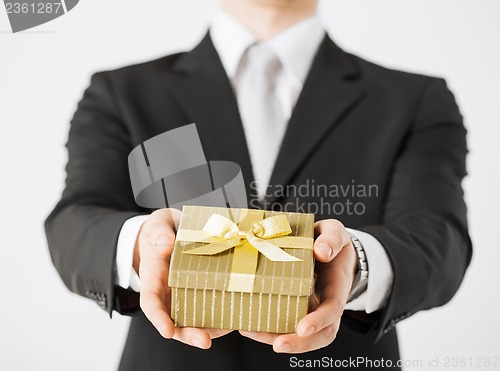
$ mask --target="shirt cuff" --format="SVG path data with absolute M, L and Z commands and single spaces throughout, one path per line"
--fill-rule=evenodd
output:
M 346 304 L 345 310 L 364 311 L 367 313 L 371 313 L 384 307 L 387 301 L 391 291 L 393 280 L 393 272 L 388 255 L 379 241 L 371 235 L 365 232 L 347 228 L 347 230 L 355 235 L 361 243 L 365 252 L 368 265 L 368 280 L 367 289 L 354 299 Z
M 141 227 L 149 216 L 147 215 L 140 215 L 131 218 L 126 221 L 121 228 L 117 243 L 116 264 L 116 269 L 115 284 L 126 289 L 130 288 L 136 292 L 140 292 L 140 280 L 138 275 L 133 268 L 133 258 L 136 241 Z

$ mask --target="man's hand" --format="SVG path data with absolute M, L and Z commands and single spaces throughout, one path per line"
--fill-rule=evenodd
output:
M 317 261 L 315 270 L 317 274 L 314 293 L 310 301 L 310 313 L 299 322 L 295 334 L 280 334 L 240 331 L 241 334 L 257 341 L 273 345 L 274 351 L 282 353 L 301 353 L 318 349 L 329 345 L 335 338 L 339 328 L 342 314 L 348 298 L 357 265 L 357 257 L 349 235 L 342 223 L 333 219 L 315 222 L 315 228 L 316 240 L 314 244 L 314 255 Z
M 134 267 L 141 278 L 140 305 L 146 316 L 164 338 L 172 338 L 187 344 L 207 350 L 211 345 L 211 339 L 223 336 L 231 331 L 225 330 L 218 330 L 181 327 L 175 327 L 170 315 L 171 295 L 171 289 L 168 285 L 168 279 L 170 258 L 175 240 L 175 231 L 180 219 L 181 211 L 174 209 L 161 209 L 152 213 L 143 225 L 138 236 L 134 253 Z

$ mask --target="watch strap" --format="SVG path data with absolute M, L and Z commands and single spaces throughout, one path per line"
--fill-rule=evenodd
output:
M 358 261 L 357 266 L 358 268 L 354 278 L 348 298 L 348 302 L 353 300 L 366 290 L 368 282 L 368 278 L 369 274 L 367 258 L 362 244 L 358 238 L 353 234 L 349 232 L 352 243 L 356 252 Z

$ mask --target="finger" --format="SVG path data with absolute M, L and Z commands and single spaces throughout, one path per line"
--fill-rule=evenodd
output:
M 160 333 L 164 338 L 171 338 L 174 334 L 174 325 L 168 313 L 166 304 L 167 300 L 166 290 L 169 290 L 168 285 L 168 261 L 175 237 L 175 235 L 169 223 L 168 218 L 172 213 L 163 211 L 154 212 L 145 224 L 144 234 L 140 238 L 140 254 L 139 275 L 141 279 L 140 305 L 145 315 Z
M 203 330 L 207 332 L 211 339 L 219 338 L 220 337 L 226 335 L 234 330 L 216 329 L 203 328 Z
M 176 228 L 176 227 L 179 223 L 182 213 L 182 211 L 178 209 L 172 208 L 161 208 L 163 209 L 158 209 L 154 211 L 151 215 L 156 217 L 156 216 L 166 221 L 171 227 Z
M 312 311 L 316 310 L 319 305 L 319 303 L 318 296 L 314 293 L 308 297 L 308 312 L 312 312 Z M 314 288 L 314 283 L 313 286 Z
M 318 306 L 316 310 L 308 314 L 303 318 L 301 320 L 297 326 L 296 332 L 299 337 L 305 338 L 321 331 L 335 322 L 338 321 L 342 314 L 345 302 L 336 296 L 331 297 L 329 296 Z
M 208 333 L 203 330 L 198 328 L 184 327 L 177 327 L 174 334 L 173 339 L 192 346 L 197 347 L 201 349 L 206 349 L 210 348 L 211 344 L 211 339 Z
M 164 258 L 170 256 L 175 240 L 174 221 L 171 219 L 173 215 L 169 212 L 164 212 L 160 214 L 152 214 L 150 218 L 146 222 L 144 228 L 145 235 L 144 240 L 140 241 L 140 249 L 141 261 L 145 255 L 150 253 L 157 256 L 159 258 Z
M 295 334 L 288 334 L 279 336 L 273 344 L 273 350 L 278 353 L 302 353 L 322 348 L 332 343 L 335 338 L 338 331 L 339 325 L 340 322 L 337 321 L 313 335 L 306 338 L 300 337 Z
M 273 333 L 261 332 L 246 331 L 240 330 L 240 334 L 244 336 L 252 339 L 259 342 L 271 345 L 276 339 L 276 338 L 280 336 L 281 335 Z
M 350 238 L 348 233 L 342 223 L 337 220 L 331 219 L 315 222 L 315 232 L 317 236 L 314 245 L 314 254 L 316 259 L 321 262 L 325 263 L 329 262 L 335 258 L 342 248 L 350 243 Z
M 174 225 L 175 230 L 177 230 L 179 225 L 182 213 L 182 211 L 178 209 L 171 208 L 169 209 L 171 212 L 172 218 Z
M 151 215 L 167 223 L 173 230 L 177 230 L 178 224 L 179 226 L 181 216 L 182 214 L 181 210 L 173 208 L 162 208 L 164 209 L 159 209 L 153 212 Z
M 320 331 L 324 328 L 335 322 L 340 320 L 350 291 L 353 277 L 353 272 L 349 267 L 353 258 L 355 261 L 355 254 L 352 249 L 343 249 L 338 255 L 325 269 L 322 275 L 318 278 L 317 283 L 322 289 L 318 292 L 320 304 L 300 321 L 297 327 L 297 334 L 301 337 L 306 337 Z
M 149 258 L 145 258 L 141 260 L 140 271 L 141 280 L 140 301 L 140 305 L 142 310 L 148 319 L 155 327 L 164 338 L 171 338 L 174 334 L 174 325 L 169 315 L 166 304 L 168 299 L 165 291 L 168 287 L 166 282 L 168 273 L 168 264 L 154 261 L 154 259 Z
M 168 313 L 166 305 L 166 295 L 165 291 L 168 287 L 167 276 L 168 278 L 168 262 L 161 258 L 154 252 L 148 251 L 152 249 L 145 249 L 142 254 L 141 261 L 139 268 L 139 274 L 141 278 L 140 305 L 145 315 L 160 333 L 164 338 L 171 338 L 174 334 L 174 325 Z
M 151 290 L 141 288 L 140 299 L 140 305 L 142 310 L 148 319 L 162 336 L 168 339 L 173 337 L 175 332 L 175 328 L 173 323 L 162 300 L 160 295 Z

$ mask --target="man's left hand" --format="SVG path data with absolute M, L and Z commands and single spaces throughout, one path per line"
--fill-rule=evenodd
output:
M 317 274 L 314 292 L 310 300 L 310 312 L 298 323 L 295 334 L 280 334 L 257 332 L 240 331 L 241 334 L 254 340 L 268 344 L 273 345 L 274 351 L 281 353 L 303 353 L 324 347 L 332 343 L 339 329 L 341 317 L 347 301 L 357 266 L 357 257 L 348 232 L 342 223 L 333 219 L 315 222 L 315 233 L 317 237 L 314 244 L 314 255 L 317 260 L 315 270 Z

